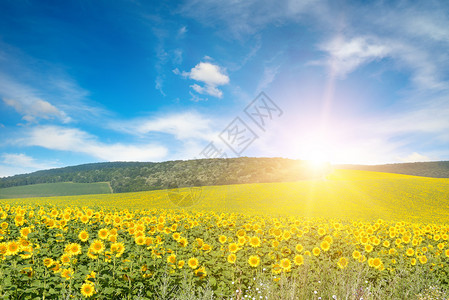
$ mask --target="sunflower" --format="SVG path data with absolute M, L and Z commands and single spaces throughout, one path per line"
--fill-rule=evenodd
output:
M 21 237 L 26 238 L 27 238 L 28 234 L 32 233 L 31 232 L 31 228 L 29 227 L 25 227 L 20 230 Z
M 244 237 L 246 234 L 245 230 L 241 229 L 239 230 L 238 230 L 236 234 L 238 238 L 239 237 Z
M 187 239 L 183 238 L 180 238 L 179 241 L 180 246 L 182 247 L 186 247 L 188 244 L 188 243 Z
M 88 283 L 89 283 L 90 279 L 94 280 L 96 277 L 96 273 L 95 271 L 91 271 L 91 273 L 86 275 L 86 277 L 85 282 Z
M 321 242 L 320 246 L 323 251 L 328 251 L 330 248 L 330 243 L 327 241 L 325 240 Z
M 188 261 L 188 266 L 193 269 L 196 269 L 197 268 L 199 264 L 198 259 L 194 258 L 190 258 Z
M 70 263 L 70 255 L 66 254 L 64 254 L 60 257 L 62 258 L 60 259 L 62 264 L 67 265 Z
M 56 261 L 51 269 L 51 270 L 55 272 L 55 273 L 60 272 L 60 267 L 61 267 L 60 263 Z
M 178 260 L 178 268 L 180 269 L 184 266 L 185 262 L 184 260 L 180 260 L 179 262 Z
M 104 240 L 108 237 L 109 233 L 109 230 L 105 228 L 101 229 L 98 232 L 98 237 L 103 240 Z
M 227 237 L 223 235 L 222 234 L 219 238 L 219 242 L 222 244 L 223 244 L 227 241 Z
M 120 243 L 115 243 L 111 244 L 111 245 L 110 249 L 113 254 L 115 253 L 116 257 L 119 257 L 124 253 L 125 247 L 123 243 L 119 242 Z
M 296 255 L 295 254 L 294 260 L 293 260 L 296 266 L 297 264 L 298 266 L 303 264 L 304 263 L 304 259 L 303 255 L 298 255 L 300 254 Z
M 282 269 L 280 265 L 278 264 L 274 264 L 276 265 L 273 265 L 272 269 L 272 273 L 275 274 L 280 274 L 282 271 Z
M 285 231 L 283 234 L 282 239 L 283 237 L 283 239 L 288 241 L 291 237 L 291 233 L 289 231 Z
M 347 261 L 346 257 L 341 257 L 338 261 L 337 263 L 338 267 L 342 269 L 346 268 L 348 264 L 348 259 Z
M 207 273 L 204 266 L 201 267 L 196 270 L 195 271 L 195 275 L 201 278 L 202 279 L 207 276 Z
M 146 238 L 144 236 L 140 236 L 135 238 L 135 243 L 138 245 L 144 245 L 146 241 Z
M 416 258 L 412 258 L 410 262 L 412 266 L 415 266 L 417 262 Z
M 167 257 L 167 262 L 173 264 L 177 263 L 176 262 L 176 256 L 175 254 L 171 254 L 171 255 Z
M 295 250 L 298 252 L 302 252 L 304 248 L 303 247 L 301 244 L 297 244 L 295 247 Z
M 85 297 L 87 298 L 92 296 L 93 295 L 95 291 L 94 286 L 90 283 L 84 283 L 81 287 L 81 294 Z
M 280 261 L 280 265 L 283 270 L 288 272 L 289 270 L 290 272 L 291 266 L 291 261 L 287 258 L 285 258 Z
M 12 241 L 7 244 L 7 248 L 6 255 L 11 256 L 16 255 L 20 250 L 20 244 L 14 241 Z
M 373 248 L 373 246 L 369 244 L 365 245 L 365 251 L 369 253 L 372 252 Z
M 419 260 L 421 264 L 426 264 L 427 262 L 427 257 L 424 255 L 423 255 L 419 257 Z
M 234 264 L 236 260 L 236 255 L 232 253 L 228 255 L 227 260 L 229 263 Z
M 381 267 L 382 263 L 382 261 L 378 258 L 374 258 L 372 261 L 372 266 L 377 269 L 379 269 Z
M 319 256 L 320 252 L 321 252 L 320 249 L 321 248 L 316 247 L 314 248 L 313 248 L 312 252 L 314 256 Z
M 95 254 L 98 254 L 104 251 L 105 247 L 102 241 L 100 240 L 95 240 L 90 246 L 91 251 Z
M 81 216 L 80 220 L 82 223 L 87 224 L 89 221 L 89 217 L 85 215 Z
M 172 234 L 172 236 L 174 240 L 178 241 L 179 240 L 181 236 L 180 233 L 176 232 Z
M 259 256 L 255 255 L 253 255 L 249 257 L 248 262 L 251 267 L 256 267 L 260 264 L 260 260 Z
M 407 243 L 409 243 L 411 241 L 409 236 L 407 235 L 406 235 L 402 237 L 402 242 Z
M 77 255 L 81 254 L 81 245 L 80 245 L 76 243 L 72 243 L 70 244 L 69 253 L 71 255 Z
M 73 270 L 71 269 L 63 269 L 61 272 L 61 277 L 66 278 L 64 279 L 68 280 L 72 277 L 73 273 Z
M 22 226 L 25 222 L 25 220 L 23 216 L 21 215 L 16 215 L 14 221 L 15 219 L 15 223 L 17 227 Z
M 239 246 L 235 243 L 230 243 L 232 244 L 229 244 L 228 248 L 231 253 L 235 253 L 239 250 Z
M 322 235 L 326 234 L 326 229 L 323 228 L 320 228 L 318 229 L 318 233 L 320 236 L 324 236 Z
M 78 237 L 82 242 L 86 242 L 88 240 L 89 236 L 88 232 L 84 230 L 80 232 L 78 236 Z
M 43 261 L 44 265 L 48 268 L 52 266 L 55 263 L 53 259 L 51 258 L 45 258 Z
M 413 256 L 414 254 L 414 249 L 410 248 L 408 248 L 406 252 L 406 255 L 409 256 Z
M 197 245 L 197 247 L 200 248 L 202 247 L 204 243 L 203 239 L 199 238 L 196 239 Z
M 250 245 L 255 248 L 256 247 L 260 247 L 261 243 L 260 238 L 256 236 L 252 237 L 250 239 Z
M 356 260 L 357 260 L 361 257 L 361 253 L 359 251 L 355 250 L 354 252 L 353 250 L 352 257 Z

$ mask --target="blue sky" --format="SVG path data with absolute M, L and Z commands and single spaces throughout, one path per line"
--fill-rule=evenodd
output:
M 159 161 L 224 156 L 286 157 L 296 159 L 324 160 L 336 163 L 358 163 L 369 164 L 449 159 L 449 4 L 442 1 L 328 1 L 321 0 L 224 1 L 0 1 L 0 177 L 43 169 L 101 161 Z

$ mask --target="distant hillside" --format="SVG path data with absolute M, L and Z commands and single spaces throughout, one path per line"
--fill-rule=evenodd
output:
M 363 170 L 370 171 L 393 173 L 409 175 L 429 177 L 438 178 L 449 178 L 449 161 L 438 161 L 436 162 L 427 162 L 405 163 L 392 164 L 378 165 L 340 165 L 334 166 L 334 168 L 345 169 Z
M 296 180 L 311 179 L 321 177 L 330 170 L 330 166 L 320 172 L 312 172 L 306 162 L 295 160 L 279 158 L 255 158 L 241 157 L 243 158 L 190 160 L 184 161 L 180 160 L 157 163 L 145 162 L 119 162 L 97 163 L 40 171 L 28 174 L 18 175 L 4 178 L 0 178 L 0 188 L 45 183 L 70 182 L 80 183 L 109 182 L 114 192 L 130 192 L 172 188 L 189 185 L 199 186 L 204 185 L 216 185 L 250 183 L 298 181 Z

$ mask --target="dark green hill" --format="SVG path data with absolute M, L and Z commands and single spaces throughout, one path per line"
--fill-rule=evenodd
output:
M 281 158 L 254 158 L 242 157 L 240 158 L 221 159 L 181 160 L 156 163 L 146 162 L 113 162 L 88 164 L 62 168 L 39 171 L 33 173 L 0 178 L 0 188 L 43 183 L 70 182 L 80 183 L 109 182 L 114 192 L 129 192 L 171 188 L 180 186 L 221 185 L 228 184 L 251 183 L 293 181 L 316 178 L 322 176 L 330 169 L 312 173 L 306 162 Z
M 391 164 L 377 165 L 340 165 L 334 166 L 334 168 L 373 171 L 379 172 L 394 173 L 408 175 L 420 176 L 438 178 L 449 178 L 449 161 L 438 161 L 434 162 L 426 162 L 404 163 Z
M 61 168 L 39 171 L 32 173 L 0 178 L 0 188 L 29 185 L 33 184 L 66 182 L 83 183 L 109 182 L 114 193 L 141 191 L 187 186 L 214 185 L 273 182 L 285 182 L 317 178 L 321 177 L 330 170 L 330 166 L 318 172 L 311 169 L 307 163 L 303 161 L 280 158 L 254 158 L 242 157 L 240 158 L 220 159 L 182 160 L 156 163 L 148 162 L 111 162 L 87 164 Z M 435 162 L 406 163 L 379 165 L 338 165 L 333 168 L 362 170 L 441 178 L 449 178 L 449 162 L 445 161 Z

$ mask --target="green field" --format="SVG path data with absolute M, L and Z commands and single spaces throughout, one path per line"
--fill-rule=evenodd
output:
M 0 189 L 0 198 L 18 198 L 41 197 L 61 196 L 76 195 L 99 194 L 111 194 L 111 189 L 108 183 L 77 183 L 65 182 L 63 183 L 53 183 L 37 184 L 4 188 Z
M 319 180 L 306 180 L 294 182 L 247 184 L 202 187 L 199 191 L 194 187 L 194 205 L 178 205 L 183 198 L 191 195 L 193 189 L 185 188 L 175 192 L 163 190 L 129 193 L 118 193 L 106 195 L 93 195 L 27 199 L 28 204 L 38 204 L 65 205 L 69 203 L 80 206 L 102 206 L 135 209 L 162 208 L 162 209 L 191 208 L 195 210 L 242 213 L 254 215 L 262 214 L 275 216 L 286 215 L 310 217 L 339 218 L 373 220 L 380 218 L 388 220 L 401 220 L 406 219 L 416 222 L 449 222 L 449 179 L 420 177 L 388 173 L 350 170 L 336 170 L 325 179 Z

